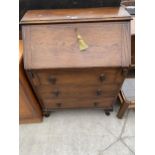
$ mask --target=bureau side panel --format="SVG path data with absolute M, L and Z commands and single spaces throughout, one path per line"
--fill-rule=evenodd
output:
M 121 36 L 122 42 L 121 46 L 122 44 L 122 50 L 121 48 L 122 54 L 122 66 L 125 67 L 129 67 L 131 64 L 131 37 L 130 26 L 130 22 L 125 22 L 123 23 L 122 24 L 122 34 Z

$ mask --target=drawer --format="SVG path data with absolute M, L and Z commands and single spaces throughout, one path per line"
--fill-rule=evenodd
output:
M 43 99 L 55 99 L 59 98 L 63 99 L 68 98 L 91 98 L 89 97 L 99 98 L 109 96 L 115 96 L 117 95 L 120 88 L 120 86 L 115 84 L 116 85 L 110 84 L 112 85 L 96 86 L 84 86 L 86 87 L 80 86 L 60 86 L 62 87 L 53 86 L 47 85 L 49 86 L 41 86 L 37 88 L 38 92 Z
M 89 68 L 85 69 L 64 69 L 46 70 L 40 70 L 34 71 L 35 76 L 36 74 L 36 79 L 38 79 L 38 85 L 66 85 L 64 84 L 71 85 L 86 85 L 101 84 L 99 85 L 106 84 L 114 83 L 118 84 L 121 83 L 123 78 L 122 73 L 122 69 L 120 68 L 94 68 L 90 69 Z
M 98 99 L 92 99 L 94 98 L 88 99 L 65 99 L 67 100 L 61 99 L 50 99 L 52 100 L 48 99 L 44 100 L 44 104 L 45 108 L 49 109 L 66 108 L 103 108 L 105 109 L 112 108 L 114 101 L 115 103 L 115 98 L 111 97 L 113 98 L 108 97 L 110 98 Z

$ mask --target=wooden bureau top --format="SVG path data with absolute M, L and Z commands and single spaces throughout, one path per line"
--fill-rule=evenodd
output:
M 122 20 L 131 20 L 131 17 L 127 11 L 122 7 L 102 7 L 100 8 L 94 8 L 76 9 L 62 9 L 44 10 L 33 10 L 27 11 L 27 12 L 24 16 L 21 21 L 21 24 L 31 24 L 48 23 L 59 23 L 72 22 L 76 22 L 81 21 L 79 22 L 86 21 L 103 21 Z

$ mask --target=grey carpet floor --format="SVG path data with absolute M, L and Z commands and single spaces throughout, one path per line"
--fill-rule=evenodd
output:
M 123 119 L 118 119 L 116 116 L 119 106 L 117 102 L 113 111 L 110 116 L 106 116 L 102 110 L 65 110 L 54 112 L 48 118 L 44 118 L 43 122 L 36 124 L 20 125 L 20 136 L 19 143 L 20 155 L 133 155 L 135 151 L 135 138 L 135 114 L 134 110 L 127 111 Z

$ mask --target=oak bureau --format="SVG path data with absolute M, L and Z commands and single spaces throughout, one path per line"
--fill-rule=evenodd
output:
M 113 105 L 115 101 L 131 63 L 131 43 L 130 24 L 131 16 L 121 7 L 103 7 L 101 8 L 77 9 L 42 10 L 31 10 L 27 12 L 21 20 L 22 30 L 22 34 L 24 45 L 24 67 L 28 77 L 41 105 L 44 115 L 48 116 L 51 111 L 64 108 L 103 108 L 108 116 L 109 111 L 113 109 Z

